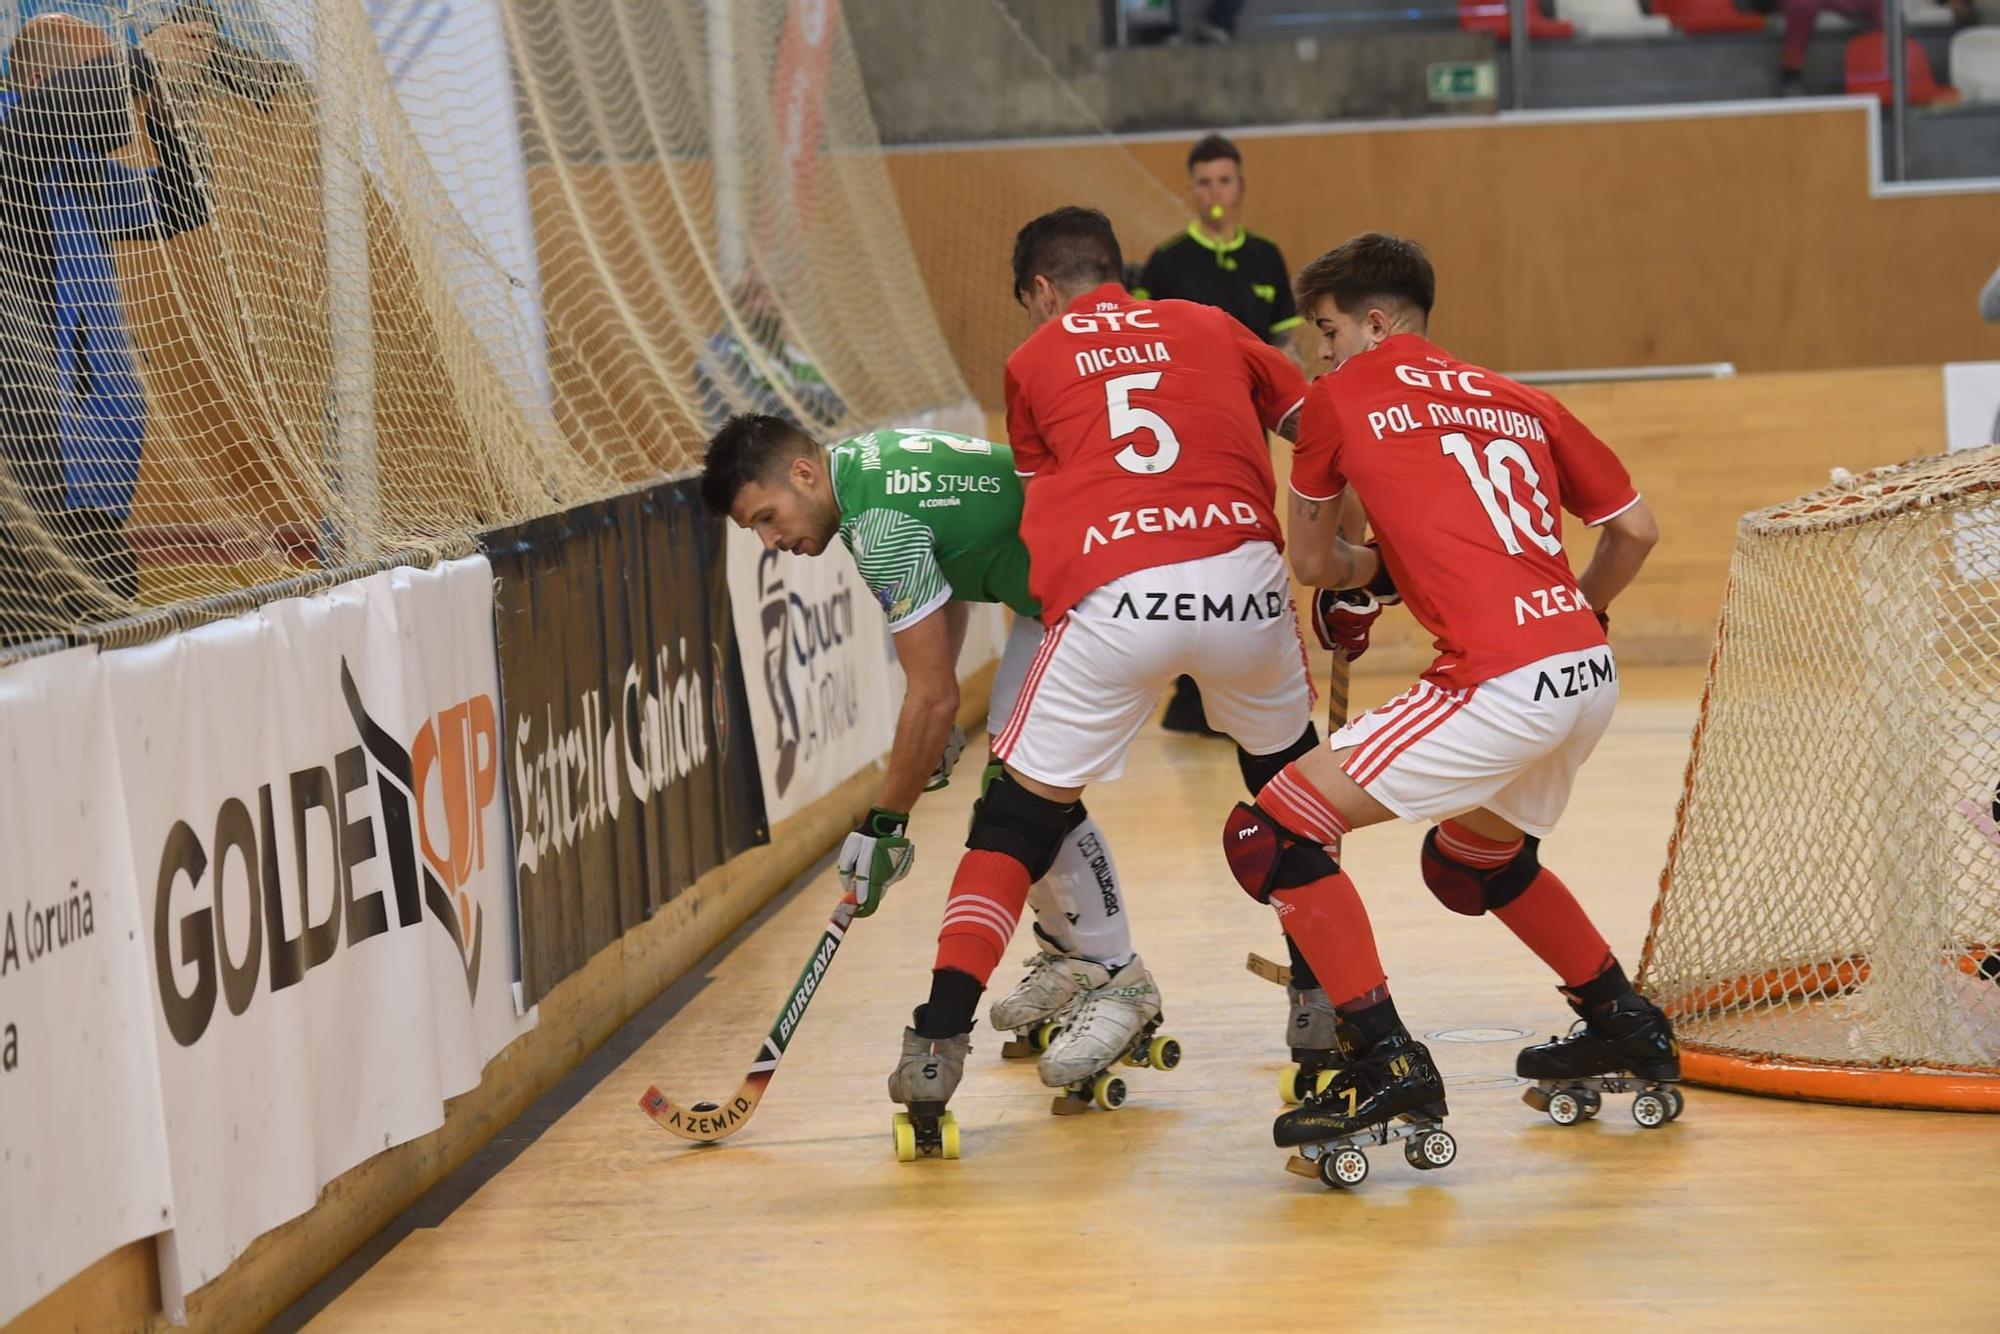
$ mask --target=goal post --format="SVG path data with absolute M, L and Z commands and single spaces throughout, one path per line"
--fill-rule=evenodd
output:
M 1698 1083 L 1778 1096 L 1882 1106 L 2000 1111 L 2000 445 L 1882 468 L 1743 517 L 1679 808 L 1641 965 L 1639 986 L 1675 1019 L 1686 1078 Z

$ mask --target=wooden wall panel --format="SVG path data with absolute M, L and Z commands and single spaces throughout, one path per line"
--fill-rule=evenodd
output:
M 1864 109 L 1844 107 L 1745 115 L 1550 123 L 1510 121 L 1266 133 L 1243 137 L 1251 225 L 1277 241 L 1294 268 L 1351 234 L 1377 228 L 1421 239 L 1439 266 L 1441 295 L 1433 333 L 1459 356 L 1506 371 L 1732 360 L 1743 371 L 1801 370 L 2000 358 L 2000 329 L 1977 319 L 1976 292 L 2000 258 L 1991 193 L 1871 198 Z M 1041 209 L 1069 201 L 1107 208 L 1135 260 L 1160 238 L 1153 202 L 1131 189 L 1125 147 L 1169 189 L 1181 189 L 1186 139 L 892 152 L 891 177 L 945 330 L 975 392 L 995 402 L 1003 357 L 1024 334 L 1023 318 L 1005 301 L 1012 231 Z

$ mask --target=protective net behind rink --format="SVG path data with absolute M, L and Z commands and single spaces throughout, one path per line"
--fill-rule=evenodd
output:
M 1743 518 L 1679 814 L 1642 967 L 1641 987 L 1674 1015 L 1691 1079 L 1766 1092 L 1894 1105 L 2000 1107 L 2000 445 L 1881 469 Z
M 970 395 L 935 319 L 892 187 L 838 5 L 688 0 L 509 0 L 499 8 L 322 0 L 186 0 L 123 6 L 80 2 L 21 24 L 11 39 L 0 141 L 0 448 L 0 652 L 110 622 L 112 643 L 216 613 L 217 596 L 366 563 L 467 551 L 477 530 L 560 508 L 690 466 L 711 426 L 731 409 L 785 410 L 819 431 L 965 409 Z

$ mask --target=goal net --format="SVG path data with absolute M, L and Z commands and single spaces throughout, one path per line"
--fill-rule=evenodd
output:
M 571 505 L 690 466 L 721 416 L 746 409 L 789 413 L 820 435 L 885 422 L 977 424 L 976 408 L 937 322 L 896 200 L 840 5 L 831 0 L 401 0 L 78 0 L 16 7 L 7 41 L 7 92 L 0 123 L 0 657 L 81 632 L 118 643 L 377 563 L 469 551 L 477 531 Z
M 1683 794 L 1639 982 L 1675 1018 L 1686 1075 L 1699 1082 L 1796 1097 L 1885 1105 L 2000 1109 L 2000 445 L 1836 478 L 1827 488 L 1742 519 Z

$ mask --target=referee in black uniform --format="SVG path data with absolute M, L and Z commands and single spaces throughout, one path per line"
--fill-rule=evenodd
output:
M 1262 339 L 1288 349 L 1302 320 L 1294 307 L 1290 272 L 1275 242 L 1246 230 L 1240 221 L 1245 190 L 1239 149 L 1227 138 L 1212 133 L 1198 141 L 1188 155 L 1189 193 L 1196 215 L 1187 228 L 1156 247 L 1142 269 L 1134 296 L 1192 301 L 1223 309 Z M 1207 724 L 1196 682 L 1182 675 L 1162 720 L 1168 730 L 1215 734 Z

